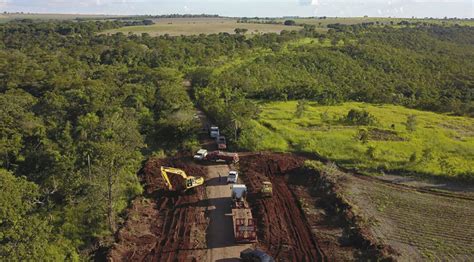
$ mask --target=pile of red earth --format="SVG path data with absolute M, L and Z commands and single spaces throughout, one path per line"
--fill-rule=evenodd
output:
M 176 167 L 184 170 L 190 176 L 205 176 L 206 172 L 203 168 L 183 159 L 162 159 L 152 158 L 145 165 L 140 175 L 145 189 L 145 198 L 139 198 L 133 201 L 132 205 L 128 210 L 126 222 L 116 235 L 116 243 L 108 254 L 109 261 L 199 261 L 202 257 L 201 250 L 206 248 L 206 242 L 205 233 L 209 222 L 205 216 L 205 208 L 200 203 L 205 197 L 204 187 L 197 187 L 194 194 L 171 194 L 165 190 L 164 183 L 161 177 L 160 166 Z
M 242 157 L 240 161 L 240 168 L 242 173 L 242 177 L 249 190 L 248 201 L 252 209 L 252 212 L 257 219 L 259 246 L 271 255 L 277 260 L 290 261 L 309 261 L 322 260 L 326 257 L 320 249 L 316 240 L 311 232 L 311 229 L 302 211 L 299 207 L 298 200 L 289 188 L 285 180 L 285 175 L 296 171 L 303 166 L 304 159 L 299 157 L 286 154 L 260 154 Z M 262 198 L 259 193 L 261 186 L 264 181 L 270 181 L 273 186 L 273 196 L 270 198 Z

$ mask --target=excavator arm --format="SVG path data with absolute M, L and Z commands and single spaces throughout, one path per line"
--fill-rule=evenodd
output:
M 186 174 L 183 170 L 175 168 L 169 167 L 163 167 L 162 165 L 161 170 L 161 174 L 169 190 L 173 190 L 173 185 L 172 185 L 170 180 L 168 174 L 178 175 L 182 177 L 184 180 L 184 184 L 185 190 L 202 185 L 204 184 L 204 180 L 202 177 L 198 177 L 188 176 Z

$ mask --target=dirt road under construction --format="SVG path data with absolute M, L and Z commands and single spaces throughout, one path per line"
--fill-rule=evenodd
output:
M 302 196 L 293 192 L 288 182 L 290 176 L 298 175 L 304 162 L 303 158 L 288 154 L 256 153 L 242 153 L 240 163 L 236 166 L 195 163 L 190 155 L 162 159 L 150 158 L 138 174 L 145 190 L 143 197 L 135 199 L 127 213 L 126 221 L 116 235 L 116 242 L 106 257 L 110 261 L 239 261 L 240 252 L 249 247 L 262 249 L 279 261 L 325 261 L 345 260 L 357 250 L 351 247 L 342 247 L 338 241 L 343 229 L 337 231 L 339 235 L 330 239 L 317 237 L 329 229 L 333 235 L 335 225 L 327 226 L 317 221 L 327 220 L 326 216 L 317 214 L 308 219 L 301 207 Z M 231 193 L 230 186 L 226 184 L 226 177 L 230 169 L 237 169 L 240 173 L 239 182 L 247 185 L 249 192 L 247 199 L 257 224 L 257 244 L 235 244 L 231 211 Z M 160 166 L 169 166 L 183 169 L 188 175 L 205 177 L 205 186 L 196 187 L 192 194 L 174 194 L 164 190 L 165 186 L 160 174 Z M 273 198 L 264 198 L 258 193 L 263 181 L 270 181 L 273 185 Z M 215 146 L 212 141 L 204 138 L 200 140 L 204 148 L 211 149 Z M 199 117 L 205 127 L 207 121 L 201 112 Z
M 150 159 L 139 174 L 146 192 L 143 197 L 136 199 L 129 209 L 126 223 L 117 233 L 117 241 L 107 256 L 110 261 L 238 261 L 240 252 L 249 247 L 262 249 L 279 261 L 323 261 L 347 258 L 338 255 L 342 249 L 350 258 L 357 249 L 349 246 L 342 247 L 337 237 L 331 241 L 317 236 L 327 230 L 333 230 L 335 226 L 314 225 L 317 221 L 328 219 L 318 215 L 308 220 L 301 206 L 302 195 L 295 193 L 288 182 L 289 177 L 298 175 L 304 162 L 303 158 L 292 155 L 265 153 L 261 154 L 245 153 L 241 158 L 238 167 L 230 167 L 226 165 L 203 165 L 193 162 L 190 156 L 162 159 Z M 250 191 L 247 197 L 253 215 L 257 222 L 257 244 L 235 244 L 231 214 L 231 191 L 225 180 L 228 172 L 231 168 L 241 171 L 240 183 L 245 183 Z M 181 168 L 189 175 L 205 177 L 205 186 L 196 188 L 195 193 L 182 195 L 166 193 L 163 189 L 163 182 L 159 173 L 161 165 Z M 263 198 L 259 193 L 262 181 L 270 181 L 273 185 L 273 198 Z

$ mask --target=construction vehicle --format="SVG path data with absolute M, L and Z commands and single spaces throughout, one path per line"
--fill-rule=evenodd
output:
M 232 199 L 232 215 L 234 235 L 235 241 L 238 243 L 248 243 L 257 241 L 255 220 L 253 219 L 251 211 L 246 200 L 247 192 L 247 186 L 240 184 L 231 185 Z
M 227 149 L 226 138 L 223 136 L 219 136 L 216 140 L 217 145 L 218 149 L 219 150 L 223 150 Z
M 161 169 L 161 174 L 163 178 L 168 189 L 168 190 L 173 191 L 185 191 L 192 188 L 203 185 L 204 183 L 204 179 L 203 177 L 199 177 L 189 176 L 182 170 L 177 168 L 170 167 L 166 167 L 162 166 Z M 175 183 L 176 179 L 170 179 L 169 173 L 170 174 L 176 175 L 182 178 L 182 181 L 176 182 Z
M 209 152 L 205 149 L 199 149 L 193 158 L 196 160 L 201 161 L 225 162 L 228 163 L 236 163 L 240 160 L 237 153 L 226 152 L 220 151 L 213 151 Z
M 260 192 L 263 197 L 272 197 L 272 183 L 267 181 L 265 181 L 262 183 L 262 187 L 260 191 Z

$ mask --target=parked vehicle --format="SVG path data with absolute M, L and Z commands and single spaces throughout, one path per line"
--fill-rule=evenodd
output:
M 219 129 L 219 127 L 215 126 L 211 126 L 210 129 L 209 133 L 210 137 L 216 139 L 218 138 L 220 134 Z
M 234 183 L 234 184 L 238 182 L 238 172 L 236 171 L 230 171 L 227 177 L 227 181 L 228 185 L 230 183 Z
M 274 262 L 275 260 L 269 255 L 262 251 L 258 249 L 251 249 L 250 248 L 243 250 L 240 254 L 240 258 L 245 262 L 256 262 L 254 261 L 261 262 Z
M 216 140 L 217 145 L 218 149 L 219 150 L 223 150 L 227 149 L 226 138 L 223 136 L 219 136 Z

